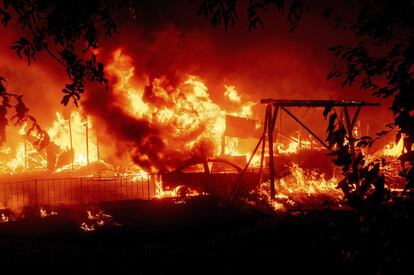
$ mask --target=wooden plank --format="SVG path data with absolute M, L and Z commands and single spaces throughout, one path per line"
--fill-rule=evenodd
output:
M 270 99 L 261 99 L 261 104 L 272 104 L 276 106 L 285 107 L 317 107 L 338 106 L 380 106 L 380 103 L 373 103 L 364 101 L 350 100 L 296 100 L 278 99 L 274 99 L 268 98 Z

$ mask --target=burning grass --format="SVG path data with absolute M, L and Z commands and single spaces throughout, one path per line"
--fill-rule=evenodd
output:
M 284 211 L 297 209 L 310 208 L 331 207 L 338 208 L 342 207 L 343 194 L 338 188 L 337 190 L 338 181 L 334 176 L 328 180 L 326 180 L 323 175 L 314 170 L 306 172 L 296 164 L 292 164 L 289 168 L 289 174 L 279 180 L 276 185 L 276 196 L 275 200 L 270 200 L 270 186 L 268 181 L 264 182 L 259 188 L 258 192 L 260 196 L 264 197 L 276 211 Z

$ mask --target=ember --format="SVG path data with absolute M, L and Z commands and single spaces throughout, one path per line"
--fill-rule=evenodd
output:
M 41 219 L 42 218 L 44 218 L 45 217 L 58 215 L 58 213 L 52 210 L 49 214 L 46 209 L 42 207 L 40 207 L 39 211 Z
M 107 225 L 112 225 L 120 226 L 120 224 L 115 222 L 112 217 L 111 215 L 106 214 L 102 211 L 98 211 L 98 212 L 94 214 L 91 210 L 86 210 L 86 216 L 87 220 L 81 223 L 80 228 L 82 230 L 86 232 L 89 232 L 94 231 L 98 228 Z
M 17 219 L 12 215 L 10 215 L 10 216 L 4 213 L 1 213 L 0 222 L 0 223 L 4 223 L 12 221 L 14 221 Z

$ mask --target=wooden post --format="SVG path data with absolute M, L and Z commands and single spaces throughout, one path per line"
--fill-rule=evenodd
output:
M 84 204 L 83 193 L 83 180 L 81 176 L 80 181 L 80 200 L 82 205 Z
M 260 186 L 261 183 L 261 177 L 263 169 L 264 156 L 265 152 L 266 145 L 265 138 L 267 130 L 267 123 L 268 119 L 269 119 L 267 115 L 267 110 L 265 114 L 265 119 L 263 127 L 263 132 L 262 136 L 264 137 L 262 142 L 261 155 L 260 166 L 259 173 L 259 177 L 258 182 Z
M 86 154 L 87 164 L 89 167 L 89 136 L 88 121 L 86 121 L 85 126 L 86 143 Z
M 312 135 L 308 134 L 310 135 L 308 136 L 310 141 L 310 149 L 313 149 L 313 142 Z
M 38 192 L 37 179 L 35 179 L 34 181 L 35 185 L 34 183 L 35 187 L 35 203 L 37 209 L 38 207 Z
M 71 163 L 72 173 L 74 169 L 74 160 L 75 154 L 73 150 L 73 142 L 72 135 L 71 120 L 71 116 L 70 114 L 68 121 L 69 127 L 70 143 L 71 152 L 72 156 L 71 159 Z
M 224 133 L 221 140 L 221 156 L 224 156 L 225 154 L 225 139 L 226 141 Z
M 269 158 L 270 180 L 270 195 L 271 199 L 274 199 L 275 195 L 275 188 L 274 161 L 273 140 L 273 132 L 278 110 L 278 107 L 275 108 L 274 113 L 272 109 L 273 108 L 272 104 L 268 104 L 267 107 L 268 124 L 268 128 L 267 133 L 268 131 L 269 152 Z
M 24 139 L 24 168 L 26 172 L 28 168 L 27 148 L 27 141 L 28 140 Z
M 147 178 L 147 192 L 148 200 L 150 200 L 150 173 Z
M 263 133 L 257 144 L 254 149 L 249 159 L 244 168 L 240 173 L 235 185 L 234 186 L 230 196 L 232 201 L 237 194 L 238 189 L 241 183 L 241 180 L 244 174 L 248 168 L 251 162 L 261 143 L 261 142 L 265 142 L 265 133 Z
M 100 155 L 99 140 L 99 134 L 98 127 L 96 127 L 96 142 L 97 156 L 97 160 L 100 161 Z

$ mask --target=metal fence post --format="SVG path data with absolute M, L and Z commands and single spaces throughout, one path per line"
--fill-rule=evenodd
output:
M 37 183 L 37 179 L 34 180 L 35 184 L 35 203 L 37 209 L 38 206 L 38 192 Z
M 147 190 L 148 200 L 150 200 L 150 175 L 149 173 L 147 180 Z
M 81 203 L 83 206 L 83 180 L 81 179 L 83 179 L 81 176 L 80 181 L 80 191 Z
M 7 203 L 6 190 L 6 184 L 2 184 L 3 188 L 3 193 L 4 201 L 3 205 L 6 207 L 7 207 Z

